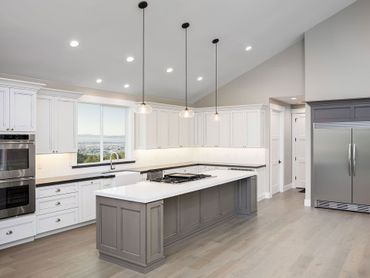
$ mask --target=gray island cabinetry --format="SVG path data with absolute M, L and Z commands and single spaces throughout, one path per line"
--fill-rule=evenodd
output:
M 243 215 L 247 218 L 256 214 L 257 208 L 256 176 L 250 172 L 223 170 L 211 171 L 212 178 L 180 184 L 168 184 L 149 182 L 143 182 L 133 185 L 97 191 L 97 248 L 102 259 L 145 273 L 155 268 L 164 262 L 166 250 L 181 240 L 208 229 L 216 224 L 221 223 L 237 215 Z

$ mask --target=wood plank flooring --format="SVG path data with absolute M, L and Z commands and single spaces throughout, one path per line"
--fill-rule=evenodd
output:
M 89 226 L 40 239 L 30 243 L 0 251 L 0 277 L 36 277 L 40 278 L 47 277 L 126 277 L 131 278 L 148 277 L 152 278 L 175 277 L 228 277 L 237 278 L 256 277 L 260 278 L 269 277 L 370 277 L 370 215 L 309 208 L 303 207 L 304 194 L 289 189 L 289 191 L 275 195 L 273 199 L 260 202 L 258 216 L 247 222 L 240 219 L 234 219 L 184 243 L 169 255 L 164 265 L 146 275 L 140 274 L 99 259 L 95 246 L 95 225 Z

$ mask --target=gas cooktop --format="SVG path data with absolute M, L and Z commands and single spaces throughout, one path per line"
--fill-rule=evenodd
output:
M 170 183 L 175 184 L 180 183 L 193 181 L 206 178 L 213 177 L 210 175 L 202 174 L 182 173 L 174 173 L 170 174 L 164 175 L 164 177 L 155 179 L 151 181 L 159 182 Z

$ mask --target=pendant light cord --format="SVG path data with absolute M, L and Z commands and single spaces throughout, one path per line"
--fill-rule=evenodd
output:
M 216 42 L 215 47 L 215 103 L 216 115 L 218 112 L 218 45 Z
M 188 64 L 187 66 L 188 60 L 188 52 L 187 35 L 187 28 L 185 28 L 185 98 L 186 110 L 188 110 L 188 99 L 187 95 L 188 91 Z
M 142 26 L 142 104 L 145 104 L 145 8 L 143 9 Z

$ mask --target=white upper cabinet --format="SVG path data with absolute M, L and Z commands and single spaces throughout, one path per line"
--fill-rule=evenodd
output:
M 194 146 L 194 118 L 179 118 L 179 141 L 180 147 L 189 147 Z
M 148 114 L 135 114 L 135 133 L 136 149 L 153 149 L 158 148 L 157 139 L 157 119 L 158 111 L 153 109 L 152 113 Z
M 158 127 L 157 128 L 157 133 L 158 131 L 157 138 L 157 147 L 160 148 L 168 148 L 169 146 L 169 113 L 166 111 L 160 111 L 159 109 L 157 116 L 158 117 L 157 122 Z
M 195 113 L 195 118 L 194 122 L 195 126 L 194 130 L 195 134 L 195 143 L 194 141 L 195 146 L 201 147 L 204 146 L 205 128 L 205 120 L 204 113 Z
M 9 130 L 9 88 L 1 87 L 0 88 L 0 131 L 5 131 Z
M 169 121 L 168 127 L 169 129 L 169 137 L 168 142 L 169 142 L 168 146 L 171 148 L 177 148 L 179 145 L 179 112 L 175 111 L 170 111 L 169 113 L 168 111 Z
M 50 91 L 48 90 L 37 96 L 37 118 L 36 141 L 36 150 L 37 154 L 64 153 L 73 153 L 77 152 L 77 98 L 81 94 L 62 91 L 58 94 L 59 91 L 54 90 Z M 70 97 L 64 97 L 66 96 L 72 96 Z
M 225 111 L 221 111 L 223 112 L 219 112 L 219 138 L 219 146 L 222 147 L 230 147 L 231 145 L 231 112 Z
M 220 135 L 219 137 L 220 131 L 220 121 L 214 121 L 213 116 L 214 112 L 207 112 L 204 114 L 205 120 L 205 144 L 203 144 L 207 147 L 218 147 L 220 144 Z
M 247 115 L 245 111 L 234 111 L 232 112 L 231 113 L 231 146 L 234 147 L 239 148 L 246 147 L 247 145 Z
M 246 124 L 247 128 L 247 146 L 250 147 L 263 147 L 264 145 L 264 115 L 263 111 L 259 110 L 255 110 L 251 111 L 248 111 L 247 114 Z

